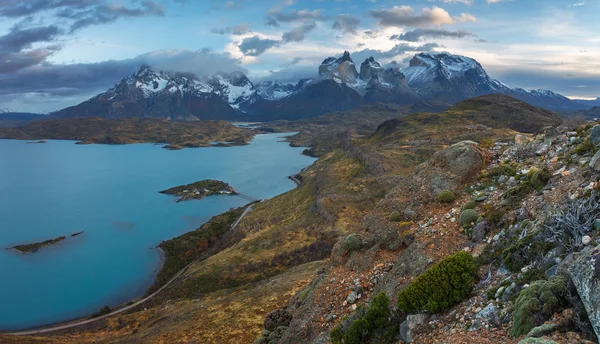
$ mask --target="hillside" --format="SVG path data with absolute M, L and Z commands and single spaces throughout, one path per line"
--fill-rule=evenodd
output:
M 25 124 L 31 121 L 39 119 L 43 119 L 46 115 L 30 113 L 6 112 L 0 112 L 0 128 L 12 128 L 20 126 Z
M 10 128 L 0 129 L 0 138 L 9 139 L 32 140 L 54 139 L 82 141 L 80 143 L 122 144 L 150 142 L 155 143 L 165 143 L 170 144 L 165 148 L 174 149 L 180 149 L 186 147 L 198 147 L 209 146 L 211 142 L 231 142 L 231 144 L 245 144 L 251 140 L 254 135 L 251 131 L 238 128 L 225 121 L 204 121 L 185 123 L 151 119 L 142 120 L 136 119 L 108 120 L 94 117 L 35 121 L 17 128 Z
M 444 112 L 410 114 L 383 123 L 370 135 L 343 134 L 339 146 L 323 153 L 317 162 L 299 174 L 301 185 L 292 191 L 254 205 L 236 228 L 230 227 L 242 208 L 217 216 L 197 230 L 161 244 L 169 253 L 163 280 L 189 261 L 193 262 L 175 282 L 140 310 L 99 322 L 88 329 L 53 335 L 48 338 L 65 342 L 136 343 L 305 343 L 356 338 L 350 329 L 356 328 L 374 343 L 401 343 L 397 334 L 416 343 L 518 343 L 530 329 L 548 320 L 551 327 L 538 334 L 559 343 L 594 341 L 586 311 L 590 298 L 581 282 L 584 277 L 573 270 L 560 275 L 574 281 L 572 288 L 550 278 L 560 270 L 557 261 L 576 261 L 568 266 L 583 266 L 576 256 L 567 256 L 597 240 L 589 225 L 600 216 L 592 201 L 598 187 L 599 153 L 595 157 L 598 127 L 587 126 L 569 132 L 554 115 L 506 97 L 490 96 L 466 101 Z M 579 201 L 586 204 L 584 233 L 577 237 L 553 238 L 554 219 L 581 207 Z M 359 307 L 367 304 L 385 315 L 379 322 Z M 387 340 L 372 340 L 375 334 L 389 328 L 393 336 Z M 526 296 L 547 308 L 523 309 Z M 442 303 L 427 303 L 427 298 L 451 296 Z M 440 265 L 457 272 L 449 277 L 440 272 Z M 520 133 L 510 127 L 520 128 L 537 134 Z M 437 296 L 414 290 L 433 290 Z M 424 314 L 416 314 L 423 309 L 433 310 Z

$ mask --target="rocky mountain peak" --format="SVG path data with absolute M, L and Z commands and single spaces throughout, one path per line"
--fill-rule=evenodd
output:
M 338 58 L 332 57 L 325 59 L 319 68 L 319 75 L 320 79 L 332 79 L 339 83 L 351 83 L 357 79 L 359 75 L 357 71 L 354 63 L 350 56 L 350 52 L 345 51 L 342 56 Z
M 364 61 L 361 65 L 360 70 L 360 79 L 364 81 L 368 81 L 373 78 L 378 78 L 383 71 L 383 67 L 371 56 Z

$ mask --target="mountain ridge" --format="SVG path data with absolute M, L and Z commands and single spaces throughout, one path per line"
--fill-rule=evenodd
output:
M 511 87 L 489 76 L 481 64 L 472 58 L 441 52 L 421 53 L 414 56 L 405 68 L 385 68 L 372 57 L 368 58 L 358 67 L 346 50 L 341 56 L 325 58 L 319 68 L 315 78 L 299 80 L 296 84 L 265 81 L 254 84 L 243 72 L 221 73 L 200 77 L 193 74 L 155 70 L 148 66 L 142 66 L 138 72 L 124 78 L 108 90 L 77 105 L 63 109 L 51 114 L 50 118 L 64 118 L 98 116 L 110 119 L 134 117 L 143 118 L 157 118 L 180 121 L 211 120 L 244 120 L 257 121 L 308 118 L 334 111 L 348 110 L 368 103 L 389 103 L 403 105 L 415 104 L 434 108 L 439 103 L 451 105 L 467 99 L 487 94 L 505 94 L 534 105 L 552 110 L 583 109 L 588 106 L 548 90 L 527 90 Z

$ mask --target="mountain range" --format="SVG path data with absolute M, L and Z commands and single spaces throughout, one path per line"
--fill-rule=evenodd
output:
M 243 72 L 221 73 L 205 77 L 199 77 L 193 74 L 162 71 L 143 66 L 138 72 L 124 78 L 110 89 L 80 104 L 52 113 L 50 117 L 57 118 L 85 117 L 96 116 L 112 119 L 133 117 L 144 118 L 159 118 L 184 121 L 207 120 L 239 120 L 262 121 L 268 120 L 309 118 L 333 111 L 341 111 L 372 103 L 386 103 L 415 106 L 417 110 L 430 111 L 441 110 L 463 100 L 486 94 L 504 94 L 549 110 L 577 110 L 591 108 L 592 104 L 572 100 L 548 90 L 527 90 L 511 87 L 490 77 L 478 62 L 468 57 L 443 53 L 421 53 L 414 56 L 406 68 L 385 68 L 372 57 L 365 60 L 358 68 L 347 51 L 339 57 L 329 57 L 318 67 L 318 73 L 314 78 L 301 80 L 295 84 L 266 81 L 253 84 Z

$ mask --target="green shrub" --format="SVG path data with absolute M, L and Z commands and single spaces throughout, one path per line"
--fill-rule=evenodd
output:
M 463 206 L 462 210 L 475 209 L 477 206 L 477 202 L 475 201 L 469 201 Z
M 403 217 L 400 213 L 396 212 L 393 212 L 389 217 L 389 221 L 394 222 L 399 222 L 403 221 Z
M 332 344 L 352 344 L 373 343 L 390 344 L 395 342 L 396 335 L 399 330 L 399 323 L 392 315 L 390 309 L 390 302 L 385 292 L 380 292 L 372 300 L 366 313 L 363 308 L 358 309 L 356 315 L 358 316 L 349 326 L 345 332 L 339 327 L 334 328 L 330 333 L 330 337 Z
M 531 186 L 537 190 L 541 190 L 548 182 L 552 176 L 551 172 L 547 169 L 545 168 L 541 170 L 537 170 L 530 175 L 530 180 Z
M 479 216 L 477 214 L 475 210 L 471 209 L 467 209 L 461 212 L 459 223 L 460 221 L 460 225 L 464 228 L 468 228 L 472 227 L 472 224 L 476 222 Z
M 584 142 L 580 144 L 574 149 L 573 149 L 572 153 L 580 155 L 584 155 L 588 153 L 593 151 L 595 148 L 594 144 L 587 138 Z
M 485 219 L 492 227 L 497 228 L 502 224 L 503 219 L 504 215 L 504 211 L 503 211 L 499 209 L 492 209 L 484 214 Z
M 343 337 L 344 335 L 340 327 L 334 327 L 330 333 L 331 344 L 342 344 Z
M 405 312 L 412 312 L 426 310 L 433 313 L 437 313 L 453 305 L 466 297 L 470 293 L 476 272 L 478 267 L 472 256 L 468 253 L 462 251 L 448 257 L 429 268 L 420 276 L 415 279 L 410 285 L 400 291 L 398 298 L 398 309 Z
M 448 190 L 443 190 L 436 196 L 436 200 L 443 203 L 451 203 L 455 201 L 456 197 L 452 191 Z
M 362 242 L 360 238 L 355 234 L 349 234 L 344 241 L 344 246 L 346 250 L 350 252 L 359 250 L 362 246 Z
M 504 175 L 509 177 L 511 176 L 515 176 L 516 174 L 516 170 L 510 166 L 506 164 L 501 164 L 499 165 L 494 167 L 489 170 L 488 175 L 488 176 L 493 177 Z
M 556 243 L 544 241 L 539 232 L 535 232 L 527 235 L 521 239 L 517 240 L 515 244 L 505 249 L 502 253 L 502 257 L 505 265 L 512 272 L 519 272 L 529 261 L 540 259 L 547 253 L 555 247 L 556 247 Z
M 568 286 L 567 281 L 564 277 L 556 276 L 547 281 L 537 281 L 533 283 L 527 288 L 521 291 L 515 303 L 515 307 L 513 323 L 513 327 L 511 331 L 511 336 L 516 337 L 527 333 L 533 328 L 542 324 L 552 316 L 557 311 L 559 311 L 564 301 L 561 295 L 564 295 Z

